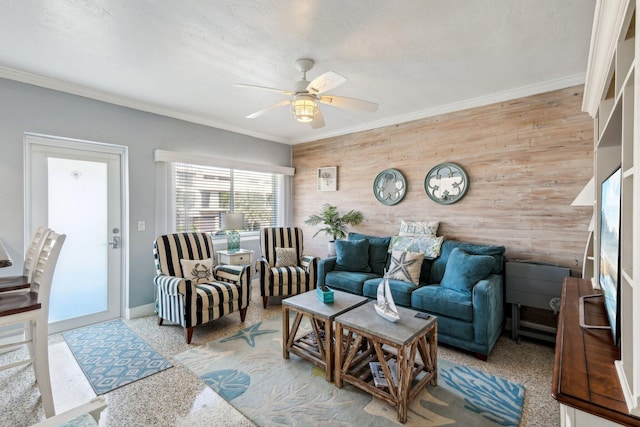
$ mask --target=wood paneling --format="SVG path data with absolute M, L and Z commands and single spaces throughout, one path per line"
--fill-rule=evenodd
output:
M 358 208 L 366 218 L 354 231 L 377 235 L 397 235 L 401 220 L 440 220 L 439 234 L 458 240 L 506 245 L 509 259 L 531 259 L 555 263 L 580 271 L 591 213 L 590 207 L 571 207 L 571 203 L 593 174 L 593 121 L 581 109 L 583 87 L 580 86 L 372 130 L 293 146 L 294 184 L 294 224 L 304 229 L 306 253 L 325 256 L 327 237 L 321 234 L 312 239 L 317 228 L 304 225 L 304 220 L 326 203 L 336 205 L 341 212 Z M 470 178 L 469 190 L 464 198 L 456 204 L 444 206 L 431 201 L 423 190 L 424 177 L 433 166 L 448 160 L 464 167 Z M 375 199 L 372 189 L 373 178 L 386 167 L 400 169 L 407 181 L 408 191 L 403 201 L 393 206 L 384 206 Z M 317 167 L 338 166 L 338 192 L 316 192 Z

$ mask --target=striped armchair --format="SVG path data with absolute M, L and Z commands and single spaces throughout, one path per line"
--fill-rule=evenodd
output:
M 303 234 L 301 228 L 262 228 L 260 235 L 260 240 L 262 256 L 255 264 L 259 275 L 263 307 L 266 308 L 269 296 L 286 296 L 299 294 L 316 288 L 318 257 L 307 256 L 302 254 L 303 250 Z M 296 260 L 295 265 L 277 266 L 277 259 L 276 248 L 296 248 Z
M 179 233 L 159 236 L 153 244 L 156 272 L 154 283 L 157 289 L 158 321 L 159 326 L 166 320 L 181 325 L 185 330 L 185 338 L 188 345 L 191 341 L 194 327 L 214 320 L 233 312 L 240 311 L 240 319 L 244 322 L 250 299 L 250 266 L 217 265 L 212 268 L 212 276 L 208 270 L 204 269 L 204 277 L 190 278 L 190 271 L 183 272 L 181 260 L 209 260 L 213 264 L 214 253 L 211 239 L 209 233 Z M 196 276 L 201 273 L 198 269 Z

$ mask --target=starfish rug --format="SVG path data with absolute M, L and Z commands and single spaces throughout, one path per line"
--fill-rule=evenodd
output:
M 401 425 L 397 419 L 397 409 L 346 383 L 340 388 L 325 380 L 325 371 L 291 353 L 289 360 L 282 359 L 282 323 L 279 315 L 241 330 L 235 334 L 176 355 L 176 359 L 204 381 L 211 388 L 259 426 L 345 426 Z M 521 416 L 524 399 L 524 386 L 465 366 L 459 366 L 438 357 L 438 385 L 426 387 L 409 405 L 407 426 L 517 426 Z

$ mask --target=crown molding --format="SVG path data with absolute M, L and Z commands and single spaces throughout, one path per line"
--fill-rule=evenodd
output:
M 291 142 L 286 139 L 275 137 L 276 136 L 250 131 L 245 129 L 227 125 L 198 115 L 185 113 L 152 104 L 139 101 L 134 99 L 81 85 L 43 76 L 22 71 L 3 66 L 0 66 L 0 77 L 71 94 L 151 113 L 157 114 L 168 117 L 217 128 L 261 139 L 288 144 Z
M 591 117 L 595 117 L 601 100 L 610 76 L 611 68 L 619 35 L 624 23 L 628 4 L 628 0 L 605 0 L 607 1 L 597 0 L 594 15 L 585 83 L 582 110 L 588 113 Z
M 13 69 L 5 66 L 0 66 L 0 78 L 4 78 L 113 104 L 220 129 L 257 138 L 291 145 L 300 143 L 309 142 L 365 131 L 463 110 L 533 95 L 583 84 L 585 80 L 585 73 L 576 74 L 564 77 L 493 94 L 474 98 L 388 118 L 338 130 L 333 132 L 318 133 L 300 138 L 282 138 L 267 134 L 255 132 L 221 123 L 193 114 L 184 113 L 92 88 L 52 78 Z
M 468 109 L 489 105 L 496 103 L 566 88 L 584 84 L 585 80 L 585 73 L 580 73 L 560 78 L 483 96 L 469 99 L 393 117 L 377 121 L 364 123 L 360 125 L 334 132 L 330 132 L 319 134 L 314 134 L 314 137 L 293 139 L 291 142 L 293 144 L 316 141 L 323 139 L 355 133 L 398 124 Z

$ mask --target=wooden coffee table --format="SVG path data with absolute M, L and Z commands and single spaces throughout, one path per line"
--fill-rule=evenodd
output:
M 289 359 L 289 354 L 293 353 L 325 369 L 327 382 L 333 380 L 334 369 L 333 365 L 334 357 L 334 332 L 333 319 L 337 316 L 367 302 L 368 298 L 334 290 L 334 303 L 323 303 L 317 298 L 316 289 L 308 292 L 282 300 L 283 344 L 283 358 Z M 297 334 L 303 317 L 308 317 L 313 332 Z M 293 324 L 289 324 L 290 311 L 295 313 Z
M 377 315 L 373 306 L 375 302 L 371 302 L 353 309 L 335 318 L 336 337 L 342 337 L 335 350 L 336 364 L 335 383 L 337 387 L 341 387 L 345 381 L 395 406 L 398 411 L 398 419 L 402 424 L 407 421 L 407 406 L 427 384 L 437 386 L 437 318 L 431 315 L 428 319 L 416 318 L 417 311 L 399 307 L 400 320 L 394 323 L 388 321 Z M 376 387 L 370 367 L 368 362 L 379 362 L 388 382 L 388 387 Z M 391 360 L 397 367 L 397 384 L 390 380 L 392 377 L 389 366 Z

